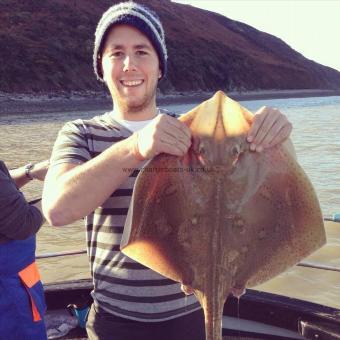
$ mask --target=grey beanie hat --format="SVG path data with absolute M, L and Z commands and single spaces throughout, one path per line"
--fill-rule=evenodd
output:
M 127 24 L 133 26 L 147 36 L 155 49 L 158 55 L 162 77 L 165 76 L 167 68 L 167 52 L 163 27 L 159 17 L 152 11 L 146 7 L 131 1 L 127 1 L 115 5 L 109 8 L 102 16 L 97 26 L 95 34 L 95 39 L 93 57 L 93 67 L 98 80 L 103 81 L 103 76 L 100 64 L 101 55 L 106 35 L 110 28 L 115 24 Z

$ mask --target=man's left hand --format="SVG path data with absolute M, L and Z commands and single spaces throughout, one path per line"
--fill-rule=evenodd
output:
M 292 130 L 292 124 L 288 121 L 287 117 L 283 114 L 277 109 L 264 106 L 258 110 L 255 114 L 253 118 L 253 122 L 250 129 L 248 133 L 247 140 L 250 144 L 250 150 L 260 152 L 265 149 L 281 143 L 288 138 Z
M 189 295 L 194 294 L 194 290 L 189 286 L 181 284 L 181 290 L 187 295 Z

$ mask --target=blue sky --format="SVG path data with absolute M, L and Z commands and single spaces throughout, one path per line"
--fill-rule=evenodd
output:
M 336 69 L 340 72 L 340 0 L 236 0 L 175 0 L 174 2 L 184 3 L 219 13 L 232 19 L 246 23 L 260 30 L 274 35 L 280 38 L 293 48 L 308 58 L 322 64 Z

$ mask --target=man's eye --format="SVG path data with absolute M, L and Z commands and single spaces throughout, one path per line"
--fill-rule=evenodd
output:
M 115 51 L 117 52 L 113 52 L 110 54 L 110 58 L 118 58 L 123 56 L 123 52 L 119 51 Z
M 139 50 L 135 53 L 137 53 L 137 55 L 142 56 L 149 54 L 145 51 L 143 50 Z

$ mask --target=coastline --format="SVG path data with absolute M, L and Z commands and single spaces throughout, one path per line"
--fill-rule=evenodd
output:
M 108 94 L 91 92 L 83 93 L 61 94 L 56 95 L 48 94 L 35 95 L 31 94 L 21 94 L 0 92 L 0 115 L 17 114 L 44 113 L 53 112 L 103 110 L 110 110 L 112 106 L 111 98 Z M 237 101 L 246 100 L 281 99 L 288 98 L 322 97 L 327 96 L 340 96 L 340 90 L 300 89 L 298 90 L 275 90 L 241 91 L 227 92 L 228 96 Z M 196 92 L 192 93 L 175 93 L 167 95 L 162 94 L 158 94 L 157 99 L 157 104 L 160 105 L 180 104 L 199 103 L 211 97 L 215 92 Z

